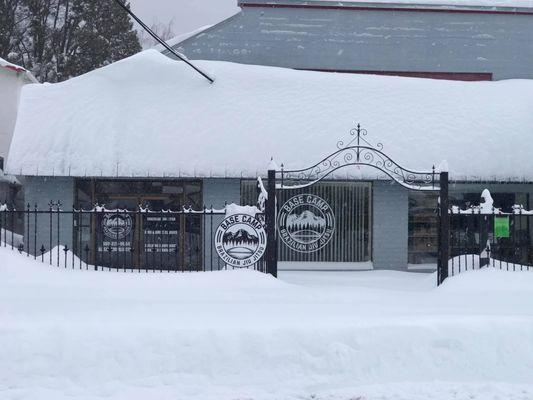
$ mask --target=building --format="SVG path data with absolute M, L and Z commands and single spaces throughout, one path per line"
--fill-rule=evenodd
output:
M 21 67 L 10 63 L 0 58 L 0 93 L 2 93 L 2 106 L 0 109 L 0 157 L 5 159 L 8 152 L 15 124 L 21 89 L 25 84 L 32 83 L 38 83 L 32 74 Z
M 530 198 L 533 191 L 533 143 L 530 138 L 533 127 L 533 81 L 469 82 L 304 71 L 212 61 L 197 62 L 198 66 L 216 77 L 213 85 L 186 66 L 151 50 L 59 84 L 28 86 L 23 93 L 18 121 L 7 164 L 7 173 L 17 174 L 24 183 L 26 202 L 47 211 L 49 201 L 60 201 L 64 210 L 93 208 L 96 203 L 110 209 L 136 209 L 140 203 L 153 209 L 221 207 L 230 203 L 254 205 L 257 200 L 256 177 L 265 177 L 270 157 L 286 169 L 305 168 L 315 164 L 337 149 L 338 142 L 351 140 L 350 130 L 359 122 L 368 132 L 364 139 L 375 145 L 382 143 L 387 154 L 407 169 L 429 171 L 446 159 L 450 166 L 452 198 L 457 205 L 477 204 L 482 190 L 490 189 L 498 207 L 509 208 L 516 202 L 531 210 Z M 308 190 L 329 202 L 336 218 L 336 231 L 330 243 L 323 250 L 306 254 L 295 252 L 280 245 L 281 268 L 316 267 L 338 269 L 378 268 L 403 270 L 432 268 L 436 255 L 437 232 L 435 212 L 436 194 L 411 192 L 371 168 L 345 168 Z M 65 222 L 62 236 L 69 248 L 79 249 L 101 236 L 102 225 Z M 182 224 L 180 240 L 199 242 L 202 221 Z M 36 243 L 48 242 L 48 220 L 42 222 Z M 299 191 L 279 193 L 280 204 Z M 196 244 L 197 251 L 209 250 Z
M 4 172 L 4 161 L 7 155 L 15 126 L 21 88 L 28 83 L 36 83 L 34 76 L 23 68 L 8 62 L 0 58 L 0 86 L 1 100 L 2 104 L 0 108 L 0 202 L 13 202 L 16 197 L 20 187 L 17 179 L 12 176 L 7 176 Z
M 356 1 L 300 0 L 238 0 L 242 11 L 230 18 L 204 30 L 173 46 L 191 59 L 212 60 L 320 71 L 408 76 L 460 80 L 532 79 L 533 44 L 529 38 L 533 36 L 533 2 L 526 0 L 425 0 Z

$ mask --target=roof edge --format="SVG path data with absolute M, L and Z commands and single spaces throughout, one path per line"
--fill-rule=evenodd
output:
M 460 13 L 478 13 L 501 14 L 510 14 L 533 15 L 533 7 L 503 6 L 464 5 L 444 4 L 427 4 L 422 0 L 418 3 L 409 4 L 394 2 L 373 2 L 369 1 L 353 2 L 313 0 L 238 0 L 238 5 L 243 8 L 263 7 L 266 8 L 299 8 L 332 9 L 357 10 L 396 11 L 437 12 Z
M 179 48 L 182 44 L 192 40 L 195 40 L 198 36 L 206 34 L 223 26 L 231 22 L 235 19 L 242 15 L 242 9 L 236 13 L 229 17 L 222 20 L 217 23 L 210 26 L 205 29 L 194 34 L 186 38 L 181 41 L 176 43 L 171 46 L 175 50 Z M 163 48 L 162 54 L 167 56 L 173 58 L 173 55 L 167 50 Z

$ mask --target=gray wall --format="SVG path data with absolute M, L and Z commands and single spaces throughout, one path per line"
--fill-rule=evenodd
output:
M 12 195 L 12 190 L 8 181 L 1 180 L 1 176 L 0 178 L 0 204 L 6 203 L 9 204 L 13 202 Z
M 74 203 L 74 194 L 75 182 L 74 178 L 62 177 L 26 177 L 24 180 L 25 202 L 31 206 L 32 210 L 36 204 L 38 210 L 45 211 L 49 211 L 49 202 L 52 201 L 56 203 L 60 201 L 62 205 L 60 210 L 67 211 L 71 211 Z M 33 238 L 35 223 L 33 215 L 30 215 L 29 226 L 29 249 L 31 254 L 40 254 L 39 250 L 42 244 L 48 252 L 50 248 L 50 225 L 49 214 L 38 215 L 36 227 L 37 237 Z M 73 239 L 72 218 L 71 214 L 61 215 L 61 221 L 59 240 L 60 245 L 72 248 Z M 57 215 L 53 215 L 52 247 L 57 246 L 58 239 L 57 234 Z M 27 227 L 27 220 L 24 227 Z M 26 238 L 28 234 L 26 231 Z
M 409 191 L 397 184 L 392 184 L 389 182 L 382 182 L 376 181 L 373 187 L 373 261 L 375 269 L 383 269 L 406 270 L 408 258 L 408 216 L 409 206 L 408 197 Z
M 220 209 L 224 208 L 225 204 L 229 204 L 234 203 L 240 205 L 241 199 L 241 183 L 240 179 L 204 179 L 203 184 L 203 201 L 207 208 L 213 207 L 216 209 Z M 209 231 L 204 237 L 204 245 L 205 252 L 204 254 L 205 266 L 208 270 L 212 267 L 214 269 L 219 269 L 224 267 L 214 249 L 213 241 L 214 237 L 214 232 L 220 223 L 224 219 L 223 215 L 213 217 L 213 235 Z M 207 229 L 211 230 L 211 226 L 209 222 Z
M 531 63 L 533 56 L 533 15 L 518 14 L 467 13 L 361 10 L 290 8 L 260 8 L 244 7 L 239 14 L 177 45 L 178 49 L 192 59 L 219 60 L 243 63 L 306 69 L 476 73 L 492 73 L 495 80 L 513 78 L 533 78 Z
M 455 194 L 470 193 L 475 193 L 479 194 L 479 200 L 483 190 L 488 189 L 492 194 L 499 193 L 515 193 L 520 194 L 516 200 L 519 203 L 523 203 L 522 205 L 527 209 L 533 208 L 533 185 L 528 183 L 458 183 L 452 182 L 449 189 L 451 199 Z M 494 207 L 501 207 L 501 205 L 496 202 Z M 477 201 L 475 205 L 479 205 L 479 201 Z M 529 202 L 527 201 L 529 196 Z

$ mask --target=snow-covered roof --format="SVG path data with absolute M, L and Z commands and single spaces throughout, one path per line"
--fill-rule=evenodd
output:
M 0 169 L 0 183 L 8 183 L 13 184 L 20 185 L 20 183 L 18 179 L 14 176 L 10 175 L 7 175 L 4 171 Z M 5 199 L 0 199 L 0 201 L 4 200 Z
M 447 159 L 453 179 L 533 180 L 533 81 L 519 80 L 492 82 L 460 82 L 397 77 L 326 73 L 228 63 L 200 61 L 196 63 L 215 77 L 215 84 L 210 84 L 182 62 L 172 60 L 153 49 L 62 83 L 24 86 L 17 124 L 6 166 L 9 173 L 21 175 L 195 177 L 255 177 L 257 173 L 264 174 L 271 157 L 287 168 L 307 167 L 335 150 L 338 141 L 350 139 L 349 130 L 359 123 L 368 130 L 367 141 L 384 143 L 384 151 L 407 168 L 424 171 Z M 377 171 L 346 169 L 341 174 L 354 173 L 374 179 Z
M 239 0 L 239 5 L 256 5 L 265 4 L 266 6 L 278 4 L 293 5 L 316 6 L 321 4 L 328 5 L 334 5 L 340 7 L 367 6 L 378 5 L 376 6 L 409 7 L 428 7 L 449 8 L 462 7 L 487 8 L 504 8 L 508 7 L 515 8 L 529 8 L 533 7 L 533 0 Z
M 200 34 L 206 30 L 212 27 L 214 25 L 206 25 L 192 31 L 182 34 L 176 36 L 168 40 L 166 40 L 167 45 L 171 47 L 175 46 L 180 43 L 192 37 Z M 164 45 L 158 44 L 153 47 L 153 48 L 159 51 L 165 51 Z
M 2 58 L 0 58 L 0 67 L 9 70 L 19 73 L 24 73 L 26 78 L 31 82 L 34 83 L 38 83 L 38 82 L 34 76 L 28 71 L 24 68 L 15 64 L 11 63 L 6 60 Z

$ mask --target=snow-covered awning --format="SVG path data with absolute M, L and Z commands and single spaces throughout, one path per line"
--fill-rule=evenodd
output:
M 0 58 L 0 68 L 4 68 L 4 69 L 12 71 L 16 73 L 23 73 L 27 80 L 32 83 L 38 83 L 37 79 L 28 71 L 24 68 L 15 64 L 11 63 L 6 60 L 2 58 Z
M 519 80 L 492 82 L 459 82 L 410 78 L 313 72 L 221 62 L 196 62 L 217 79 L 212 85 L 181 62 L 173 61 L 152 49 L 63 83 L 25 86 L 23 90 L 17 125 L 7 162 L 7 171 L 12 174 L 29 175 L 132 177 L 252 177 L 265 173 L 270 157 L 289 169 L 307 167 L 337 149 L 337 141 L 350 139 L 350 129 L 359 123 L 368 130 L 367 141 L 384 143 L 384 151 L 397 162 L 410 169 L 426 170 L 446 159 L 453 179 L 484 180 L 533 180 L 533 81 Z M 339 177 L 353 176 L 374 179 L 377 171 L 354 168 L 339 171 Z

